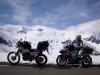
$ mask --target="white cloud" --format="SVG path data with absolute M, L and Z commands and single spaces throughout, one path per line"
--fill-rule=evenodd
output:
M 30 1 L 22 0 L 10 0 L 9 2 L 12 6 L 14 10 L 13 15 L 12 13 L 12 17 L 13 19 L 21 24 L 27 24 L 27 21 L 28 17 L 32 16 L 31 10 L 31 6 L 32 4 L 31 0 Z
M 85 10 L 80 10 L 80 16 L 85 17 L 89 16 L 88 15 L 88 10 L 84 9 Z
M 85 17 L 87 14 L 85 12 L 81 12 L 80 15 L 81 16 Z
M 71 20 L 70 21 L 74 19 L 77 20 L 75 19 L 80 20 L 82 19 L 80 18 L 87 17 L 88 16 L 88 12 L 87 9 L 79 9 L 82 7 L 79 7 L 76 3 L 75 5 L 74 1 L 69 1 L 69 3 L 65 3 L 53 8 L 52 9 L 52 10 L 48 12 L 49 11 L 45 12 L 45 15 L 44 16 L 35 18 L 35 20 L 33 20 L 33 24 L 36 24 L 41 21 L 41 24 L 44 25 L 45 24 L 46 25 L 55 24 L 61 21 L 65 22 L 65 21 L 69 20 L 67 21 Z M 67 25 L 67 22 L 66 23 Z
M 88 22 L 74 26 L 72 26 L 68 28 L 67 27 L 67 32 L 65 33 L 69 32 L 67 33 L 75 36 L 81 34 L 85 37 L 90 36 L 95 34 L 96 35 L 97 33 L 97 36 L 99 32 L 100 34 L 100 19 L 99 19 L 97 20 L 96 20 Z

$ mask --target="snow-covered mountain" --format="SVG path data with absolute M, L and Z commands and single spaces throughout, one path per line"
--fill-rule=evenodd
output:
M 16 42 L 20 39 L 22 38 L 24 40 L 30 41 L 32 45 L 32 48 L 36 48 L 38 42 L 44 40 L 49 40 L 50 42 L 50 48 L 49 46 L 50 53 L 51 55 L 46 54 L 48 53 L 44 53 L 48 56 L 49 62 L 50 63 L 55 63 L 56 58 L 59 53 L 59 51 L 62 47 L 62 46 L 61 42 L 64 41 L 68 40 L 72 40 L 77 36 L 75 35 L 81 34 L 83 38 L 83 39 L 86 43 L 88 45 L 92 47 L 97 51 L 100 52 L 99 47 L 100 49 L 100 44 L 96 42 L 100 41 L 99 40 L 100 36 L 99 37 L 100 29 L 99 31 L 100 27 L 100 19 L 98 20 L 93 21 L 78 25 L 74 26 L 67 27 L 63 30 L 60 30 L 52 28 L 46 26 L 36 25 L 30 26 L 26 25 L 28 26 L 22 25 L 6 25 L 0 26 L 0 61 L 7 61 L 6 58 L 6 54 L 7 56 L 8 52 L 12 51 L 16 51 L 17 50 L 15 46 Z M 93 42 L 93 38 L 96 37 L 95 42 Z M 85 37 L 85 41 L 84 39 Z M 93 36 L 95 37 L 92 37 Z
M 91 41 L 93 43 L 100 44 L 100 38 L 98 36 L 98 38 L 95 36 L 91 36 L 88 38 L 84 38 L 88 41 Z

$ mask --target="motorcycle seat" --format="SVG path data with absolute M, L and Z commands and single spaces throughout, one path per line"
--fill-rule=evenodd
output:
M 37 52 L 37 49 L 31 49 L 30 52 Z
M 66 51 L 62 50 L 60 50 L 60 53 L 68 53 Z

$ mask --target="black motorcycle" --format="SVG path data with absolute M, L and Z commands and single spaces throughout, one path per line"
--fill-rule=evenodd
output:
M 87 47 L 83 47 L 79 49 L 74 47 L 73 45 L 69 45 L 65 47 L 63 48 L 65 49 L 60 50 L 60 53 L 59 51 L 60 55 L 58 55 L 57 59 L 56 60 L 57 65 L 61 66 L 65 66 L 67 63 L 67 65 L 70 64 L 74 65 L 75 64 L 79 65 L 81 67 L 88 67 L 92 65 L 92 58 L 90 57 L 90 53 L 91 54 L 93 50 L 91 48 Z M 78 52 L 76 51 L 79 50 Z M 76 54 L 75 55 L 75 53 L 76 53 Z M 77 55 L 77 53 L 78 53 L 78 54 Z
M 38 51 L 40 50 L 35 49 L 31 49 L 31 44 L 29 42 L 25 41 L 21 42 L 19 41 L 16 46 L 17 46 L 18 50 L 17 52 L 10 52 L 7 57 L 7 59 L 10 64 L 15 65 L 19 63 L 20 62 L 20 58 L 21 56 L 19 55 L 22 55 L 22 59 L 25 61 L 34 61 L 35 60 L 38 65 L 42 66 L 46 64 L 48 59 L 47 60 L 47 56 L 43 54 L 43 52 Z M 46 42 L 47 44 L 49 43 L 47 42 Z M 48 47 L 47 45 L 46 48 Z M 42 48 L 42 47 L 41 46 L 41 48 Z

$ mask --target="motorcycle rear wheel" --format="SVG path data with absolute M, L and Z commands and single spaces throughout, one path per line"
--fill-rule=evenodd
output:
M 92 59 L 89 55 L 85 55 L 81 58 L 80 65 L 81 63 L 81 67 L 90 67 L 92 64 Z
M 48 60 L 46 55 L 42 54 L 41 54 L 37 56 L 35 60 L 38 65 L 40 66 L 44 66 L 47 62 Z

